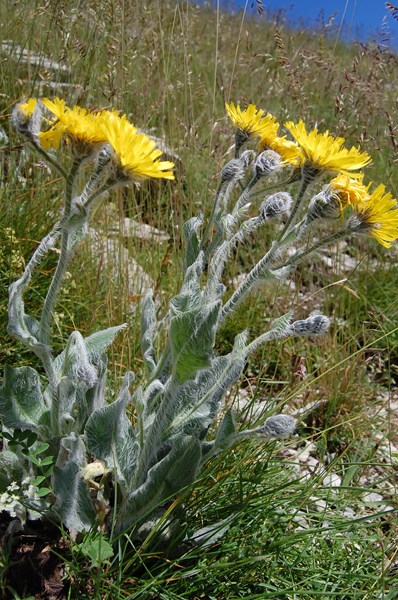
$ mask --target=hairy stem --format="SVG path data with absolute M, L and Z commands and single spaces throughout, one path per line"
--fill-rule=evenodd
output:
M 43 149 L 40 144 L 32 140 L 31 143 L 35 149 L 44 159 L 48 163 L 66 180 L 68 179 L 68 174 L 64 169 L 58 162 L 56 158 L 52 156 Z
M 50 340 L 50 326 L 53 310 L 59 290 L 69 262 L 70 254 L 68 250 L 70 233 L 68 226 L 68 221 L 71 211 L 74 183 L 80 165 L 80 161 L 74 161 L 72 165 L 71 170 L 66 180 L 65 195 L 65 204 L 63 218 L 61 222 L 62 226 L 61 247 L 60 255 L 56 269 L 45 299 L 40 321 L 40 341 L 47 346 L 51 347 Z
M 306 191 L 309 185 L 314 179 L 314 175 L 309 170 L 304 167 L 303 170 L 303 175 L 301 183 L 301 186 L 294 205 L 290 215 L 286 223 L 285 227 L 281 236 L 281 240 L 284 240 L 289 234 L 295 223 L 298 213 L 300 207 Z
M 260 261 L 255 266 L 246 277 L 242 283 L 235 291 L 220 312 L 219 324 L 223 321 L 234 311 L 236 307 L 245 296 L 253 287 L 258 282 L 261 277 L 264 277 L 266 269 L 268 268 L 275 258 L 279 249 L 279 246 L 275 241 L 270 249 Z

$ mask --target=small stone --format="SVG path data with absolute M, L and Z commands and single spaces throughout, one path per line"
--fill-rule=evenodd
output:
M 377 503 L 383 501 L 384 497 L 380 494 L 372 492 L 368 493 L 366 493 L 363 497 L 363 502 L 368 503 Z
M 343 516 L 349 519 L 352 519 L 356 517 L 356 513 L 355 512 L 352 508 L 348 507 L 346 507 L 343 512 Z
M 329 473 L 323 480 L 323 485 L 329 487 L 340 487 L 342 482 L 341 477 L 334 473 Z

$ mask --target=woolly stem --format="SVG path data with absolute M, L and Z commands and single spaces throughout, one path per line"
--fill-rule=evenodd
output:
M 316 174 L 304 165 L 301 186 L 294 205 L 286 224 L 280 239 L 283 240 L 288 236 L 295 223 L 298 213 L 300 207 L 306 191 L 309 184 L 316 178 Z
M 35 141 L 31 139 L 31 144 L 35 149 L 45 160 L 48 163 L 66 180 L 68 179 L 68 175 L 62 166 L 58 163 L 56 158 L 52 156 L 48 153 Z
M 69 245 L 70 232 L 68 226 L 68 221 L 71 211 L 74 184 L 81 162 L 76 160 L 72 164 L 71 170 L 66 180 L 65 195 L 65 204 L 63 218 L 61 222 L 62 230 L 60 257 L 52 280 L 45 299 L 40 321 L 40 341 L 47 346 L 51 347 L 50 340 L 50 326 L 53 310 L 60 287 L 70 258 Z
M 235 291 L 220 312 L 219 324 L 234 311 L 236 307 L 242 300 L 246 294 L 250 291 L 260 278 L 265 276 L 265 272 L 274 259 L 279 249 L 278 243 L 274 242 L 270 249 L 248 274 L 243 282 Z

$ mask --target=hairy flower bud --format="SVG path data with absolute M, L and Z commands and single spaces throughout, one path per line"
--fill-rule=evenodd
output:
M 243 176 L 244 172 L 244 165 L 240 159 L 232 159 L 222 168 L 220 176 L 221 183 L 226 183 L 235 179 L 239 179 Z
M 292 203 L 292 199 L 289 193 L 285 192 L 277 192 L 277 193 L 267 196 L 260 206 L 260 211 L 261 217 L 265 220 L 276 217 L 280 215 L 289 211 L 291 207 Z
M 243 164 L 244 168 L 246 168 L 255 160 L 256 154 L 253 150 L 249 149 L 243 152 L 240 156 L 240 158 Z
M 330 188 L 326 188 L 312 198 L 309 205 L 307 216 L 307 223 L 309 223 L 316 219 L 331 219 L 338 218 L 341 213 L 340 204 L 337 196 Z
M 320 335 L 324 333 L 329 329 L 330 325 L 330 319 L 324 315 L 320 314 L 310 316 L 306 319 L 293 322 L 290 326 L 290 330 L 293 335 L 300 336 Z
M 273 172 L 282 169 L 282 161 L 280 155 L 272 150 L 265 150 L 258 155 L 254 163 L 254 171 L 258 178 L 266 176 Z
M 263 425 L 259 430 L 261 433 L 271 437 L 279 437 L 291 434 L 294 430 L 296 425 L 296 419 L 288 415 L 279 414 L 268 418 Z
M 18 132 L 32 140 L 39 136 L 42 118 L 42 112 L 41 103 L 36 101 L 35 99 L 31 99 L 25 103 L 18 103 L 13 110 L 12 115 L 12 123 Z

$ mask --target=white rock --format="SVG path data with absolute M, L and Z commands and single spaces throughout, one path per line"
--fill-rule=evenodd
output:
M 340 487 L 342 482 L 340 476 L 334 473 L 329 473 L 323 480 L 323 485 L 329 487 Z
M 384 499 L 382 495 L 374 492 L 372 492 L 364 494 L 363 499 L 362 497 L 363 502 L 368 503 L 375 503 L 383 501 L 383 499 Z

